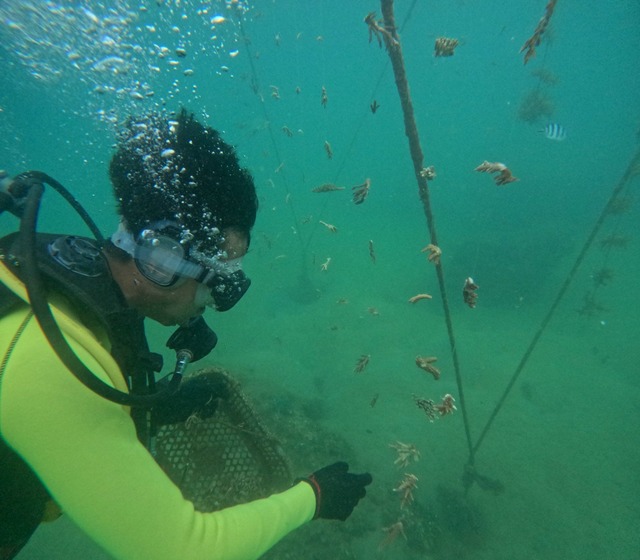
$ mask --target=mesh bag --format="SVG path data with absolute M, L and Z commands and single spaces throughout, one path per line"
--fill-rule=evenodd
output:
M 156 460 L 168 475 L 181 490 L 185 498 L 191 501 L 198 511 L 208 512 L 265 497 L 288 488 L 291 484 L 292 479 L 287 461 L 277 440 L 263 426 L 236 382 L 223 369 L 209 368 L 196 372 L 196 376 L 209 376 L 217 382 L 223 383 L 228 390 L 228 398 L 221 399 L 214 414 L 208 418 L 202 418 L 194 413 L 183 422 L 161 426 L 156 438 Z

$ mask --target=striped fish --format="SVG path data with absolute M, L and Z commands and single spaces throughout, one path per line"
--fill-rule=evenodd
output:
M 561 141 L 565 140 L 567 136 L 567 132 L 564 126 L 558 123 L 548 123 L 542 132 L 544 132 L 546 138 L 552 140 L 557 141 Z

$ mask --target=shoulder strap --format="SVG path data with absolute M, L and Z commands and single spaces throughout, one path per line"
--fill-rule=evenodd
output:
M 19 304 L 22 300 L 9 289 L 0 282 L 0 318 L 11 311 L 15 306 Z
M 153 372 L 162 370 L 162 356 L 150 352 L 146 338 L 143 319 L 134 309 L 128 307 L 119 288 L 111 276 L 109 268 L 100 246 L 96 241 L 86 238 L 53 234 L 38 234 L 36 240 L 36 253 L 39 268 L 44 276 L 47 287 L 62 294 L 74 303 L 81 320 L 90 328 L 98 323 L 106 331 L 111 343 L 111 353 L 119 366 L 131 391 L 140 394 L 155 392 Z M 0 240 L 0 254 L 5 256 L 12 272 L 22 280 L 23 271 L 17 264 L 20 260 L 15 256 L 20 255 L 19 234 L 12 234 Z M 146 442 L 145 423 L 140 419 L 146 414 L 135 410 L 131 413 L 136 423 L 141 441 Z
M 86 238 L 51 234 L 38 234 L 36 250 L 39 268 L 44 276 L 47 287 L 62 294 L 74 303 L 82 321 L 89 327 L 98 323 L 104 328 L 111 342 L 112 348 L 111 353 L 125 375 L 130 388 L 141 389 L 147 382 L 149 368 L 156 362 L 147 345 L 143 320 L 136 311 L 128 307 L 118 286 L 112 279 L 108 265 L 97 242 Z M 0 240 L 0 254 L 6 255 L 8 264 L 19 262 L 12 256 L 19 255 L 19 234 L 12 234 Z M 10 292 L 6 299 L 2 296 L 8 289 L 4 286 L 0 296 L 0 317 L 4 308 L 8 309 L 20 300 Z M 22 269 L 15 265 L 10 267 L 13 273 L 24 282 Z

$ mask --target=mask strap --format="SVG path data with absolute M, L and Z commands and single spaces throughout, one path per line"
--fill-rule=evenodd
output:
M 110 239 L 114 245 L 133 257 L 135 254 L 136 243 L 134 237 L 127 229 L 123 221 L 121 219 L 117 230 L 112 235 Z

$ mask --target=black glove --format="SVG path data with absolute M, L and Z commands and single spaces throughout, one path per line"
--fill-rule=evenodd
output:
M 185 421 L 195 414 L 201 419 L 206 419 L 214 414 L 220 400 L 230 398 L 228 388 L 223 379 L 203 374 L 188 378 L 181 383 L 177 393 L 153 408 L 155 422 L 160 425 L 171 424 Z
M 214 331 L 208 327 L 202 315 L 192 319 L 185 325 L 180 327 L 171 335 L 166 344 L 167 347 L 176 351 L 185 350 L 190 351 L 193 356 L 192 361 L 196 361 L 206 356 L 213 350 L 217 343 L 217 337 Z
M 357 504 L 366 494 L 365 487 L 372 483 L 372 477 L 369 473 L 355 474 L 348 472 L 349 467 L 346 462 L 338 462 L 312 473 L 308 478 L 301 478 L 296 480 L 306 482 L 313 488 L 316 498 L 316 507 L 314 518 L 346 520 Z

